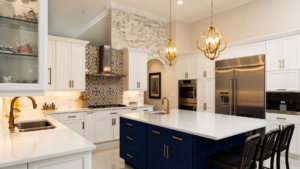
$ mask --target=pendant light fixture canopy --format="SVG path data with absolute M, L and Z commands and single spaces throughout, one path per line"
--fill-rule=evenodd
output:
M 172 66 L 176 64 L 179 58 L 180 59 L 183 55 L 183 49 L 177 45 L 176 40 L 175 42 L 172 38 L 171 31 L 171 0 L 170 1 L 170 35 L 169 40 L 166 41 L 164 45 L 159 49 L 159 53 L 158 51 L 160 57 L 165 60 L 165 63 L 170 66 Z M 181 54 L 180 57 L 177 57 L 176 50 L 179 49 L 181 50 Z M 161 56 L 164 55 L 160 52 L 165 48 L 166 48 L 166 52 L 165 57 Z
M 197 44 L 198 49 L 204 52 L 204 54 L 208 59 L 213 60 L 217 59 L 220 55 L 220 52 L 224 51 L 226 48 L 227 44 L 226 40 L 222 37 L 220 35 L 219 31 L 214 27 L 213 26 L 213 0 L 211 0 L 211 27 L 209 28 L 205 31 L 203 36 L 199 37 Z M 204 42 L 204 48 L 202 49 L 199 45 L 200 41 L 202 38 L 206 38 L 206 40 Z M 223 39 L 224 43 L 224 48 L 220 50 L 219 48 Z

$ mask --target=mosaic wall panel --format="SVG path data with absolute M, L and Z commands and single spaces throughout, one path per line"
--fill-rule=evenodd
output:
M 88 105 L 95 105 L 116 104 L 123 104 L 123 77 L 104 77 L 86 76 L 86 90 L 81 94 L 88 94 Z M 86 48 L 86 68 L 89 73 L 99 71 L 99 47 L 87 45 Z M 123 57 L 122 53 L 118 50 L 112 48 L 112 58 L 111 62 L 112 66 L 112 72 L 119 73 L 123 73 Z
M 111 11 L 112 16 L 111 35 L 111 46 L 116 49 L 120 49 L 128 47 L 146 50 L 150 50 L 150 53 L 148 53 L 148 57 L 153 58 L 159 58 L 158 51 L 160 47 L 164 45 L 164 43 L 167 39 L 167 25 L 165 22 L 159 21 L 142 16 L 128 12 L 112 8 Z

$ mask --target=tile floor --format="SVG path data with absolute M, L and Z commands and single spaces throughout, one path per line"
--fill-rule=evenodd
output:
M 119 157 L 119 146 L 117 143 L 116 145 L 112 145 L 103 147 L 99 147 L 95 150 L 92 153 L 92 169 L 132 169 L 130 166 L 126 165 L 123 159 Z M 290 169 L 300 169 L 300 159 L 295 160 L 297 159 L 290 158 Z M 281 169 L 286 169 L 284 158 L 285 159 L 282 155 L 281 160 Z M 264 162 L 264 166 L 266 167 L 270 167 L 270 160 L 269 162 L 268 160 Z M 276 169 L 276 165 L 274 165 L 275 167 Z

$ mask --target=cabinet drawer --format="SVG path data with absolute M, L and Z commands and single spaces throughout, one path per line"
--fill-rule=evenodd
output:
M 192 135 L 185 133 L 173 130 L 170 130 L 169 128 L 168 135 L 168 141 L 175 143 L 179 145 L 184 146 L 190 148 L 194 147 L 193 146 L 193 135 Z
M 145 129 L 146 127 L 145 123 L 143 123 L 136 121 L 124 118 L 121 117 L 120 120 L 120 126 L 133 130 L 140 132 L 145 133 Z
M 84 113 L 68 113 L 64 114 L 59 114 L 59 121 L 63 122 L 74 121 L 80 121 L 84 120 Z
M 136 112 L 140 113 L 141 112 L 153 111 L 153 107 L 146 107 L 144 108 L 137 108 Z
M 166 140 L 168 139 L 168 129 L 153 125 L 148 124 L 147 127 L 147 134 L 148 134 L 154 137 Z
M 145 155 L 144 153 L 137 150 L 126 145 L 122 143 L 120 143 L 120 157 L 124 159 L 127 162 L 132 165 L 133 165 L 134 168 L 143 169 L 146 167 L 145 164 Z
M 130 109 L 125 109 L 121 110 L 113 110 L 97 111 L 96 114 L 96 118 L 104 118 L 111 117 L 115 117 L 119 114 L 121 114 L 130 113 Z
M 294 115 L 279 114 L 271 113 L 266 113 L 266 119 L 269 120 L 275 120 L 281 122 L 291 123 L 300 124 L 300 116 Z
M 145 152 L 145 146 L 146 148 L 145 142 L 146 144 L 145 137 L 146 137 L 145 134 L 128 129 L 124 128 L 125 127 L 120 127 L 120 142 L 125 144 L 129 146 L 139 150 L 143 152 Z

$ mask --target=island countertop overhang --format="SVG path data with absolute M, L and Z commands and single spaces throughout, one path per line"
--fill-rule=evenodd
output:
M 250 131 L 254 130 L 278 123 L 277 121 L 273 121 L 262 119 L 258 119 L 243 117 L 234 116 L 203 112 L 174 109 L 170 110 L 170 114 L 161 115 L 159 114 L 155 114 L 150 112 L 132 113 L 119 115 L 120 117 L 129 119 L 149 124 L 182 132 L 202 137 L 208 138 L 214 140 L 219 140 Z

